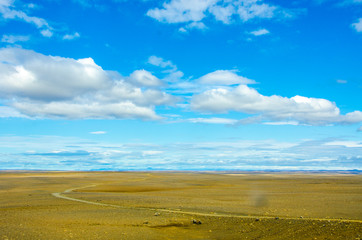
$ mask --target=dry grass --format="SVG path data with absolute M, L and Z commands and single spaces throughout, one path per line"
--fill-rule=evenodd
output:
M 3 172 L 0 176 L 0 239 L 360 239 L 362 230 L 362 175 L 255 174 L 239 174 L 233 175 L 185 173 L 161 173 L 71 172 L 21 173 Z M 50 194 L 78 187 L 75 191 L 62 194 L 65 196 L 95 202 L 120 206 L 119 208 L 93 205 L 56 198 Z M 192 219 L 200 220 L 203 224 L 193 224 Z M 80 188 L 95 184 L 94 187 Z M 156 211 L 161 214 L 155 216 Z

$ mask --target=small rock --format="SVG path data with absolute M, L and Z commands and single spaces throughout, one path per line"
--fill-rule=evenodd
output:
M 155 216 L 159 216 L 160 214 L 161 213 L 157 212 L 153 215 Z
M 303 217 L 304 216 L 300 216 L 301 220 Z
M 276 220 L 280 219 L 278 218 L 280 217 L 275 217 Z
M 194 218 L 192 221 L 193 224 L 197 224 L 198 225 L 202 224 L 200 220 L 195 220 Z
M 258 218 L 256 218 L 255 221 L 260 221 L 260 219 Z
M 146 221 L 144 222 L 142 223 L 144 224 L 148 224 L 150 222 Z

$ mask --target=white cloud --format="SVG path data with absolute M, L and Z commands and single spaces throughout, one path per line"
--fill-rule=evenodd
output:
M 264 3 L 260 4 L 257 3 L 261 1 L 255 0 L 244 0 L 242 5 L 238 7 L 237 11 L 241 20 L 245 22 L 251 19 L 256 18 L 266 18 L 266 19 L 274 17 L 275 11 L 277 8 L 276 6 L 272 6 Z
M 52 29 L 46 20 L 42 18 L 27 15 L 24 11 L 19 10 L 15 9 L 13 2 L 15 1 L 7 0 L 1 0 L 0 3 L 0 12 L 1 16 L 5 19 L 9 19 L 18 20 L 24 21 L 37 27 L 40 31 L 43 36 L 47 37 L 51 37 L 52 35 L 51 29 Z
M 45 37 L 52 37 L 53 36 L 53 32 L 48 29 L 44 29 L 46 30 L 43 30 L 40 32 L 42 36 L 43 35 Z
M 0 98 L 6 101 L 8 107 L 12 107 L 21 114 L 32 117 L 53 118 L 126 118 L 161 119 L 154 111 L 154 107 L 158 105 L 169 105 L 175 103 L 177 98 L 159 90 L 145 88 L 149 86 L 155 86 L 159 84 L 159 80 L 151 74 L 144 70 L 135 71 L 130 77 L 125 78 L 111 72 L 104 70 L 94 62 L 92 58 L 76 59 L 47 56 L 28 50 L 13 48 L 0 49 Z M 143 88 L 138 87 L 141 83 Z
M 269 125 L 293 125 L 295 126 L 300 124 L 296 121 L 280 121 L 278 122 L 265 122 L 262 124 Z
M 158 155 L 163 153 L 163 151 L 149 150 L 145 150 L 147 151 L 142 151 L 142 156 L 147 156 Z
M 155 66 L 161 67 L 163 70 L 162 72 L 166 74 L 166 75 L 163 79 L 163 81 L 168 82 L 175 82 L 179 80 L 184 76 L 183 72 L 179 71 L 177 68 L 177 66 L 170 61 L 168 60 L 164 60 L 163 58 L 155 56 L 150 56 L 148 60 L 148 63 Z
M 148 63 L 154 65 L 154 66 L 158 66 L 164 68 L 168 68 L 168 67 L 175 70 L 177 69 L 176 65 L 174 65 L 171 61 L 167 61 L 160 57 L 159 57 L 152 55 L 154 56 L 150 56 L 148 60 Z
M 232 89 L 222 88 L 217 88 L 209 90 L 197 95 L 194 95 L 191 101 L 191 108 L 202 112 L 219 113 L 226 113 L 229 111 L 235 111 L 250 114 L 256 114 L 267 120 L 280 121 L 296 121 L 302 124 L 317 125 L 323 125 L 337 123 L 343 123 L 348 124 L 362 122 L 362 112 L 356 111 L 344 115 L 340 115 L 340 110 L 334 103 L 325 99 L 315 98 L 309 98 L 301 96 L 295 96 L 291 98 L 283 97 L 275 95 L 271 96 L 265 96 L 260 94 L 256 90 L 245 85 L 240 85 Z
M 239 121 L 238 120 L 225 118 L 194 118 L 186 120 L 189 122 L 196 123 L 200 123 L 217 124 L 224 124 L 228 125 L 231 124 L 235 124 Z
M 362 18 L 359 18 L 357 22 L 352 24 L 352 27 L 358 32 L 362 32 Z
M 187 33 L 187 31 L 184 27 L 180 27 L 182 28 L 179 28 L 179 32 L 186 33 Z
M 362 4 L 362 0 L 341 0 L 341 2 L 336 5 L 343 7 L 346 6 L 355 5 Z M 319 3 L 327 2 L 327 0 L 318 0 L 321 2 Z
M 205 24 L 202 22 L 192 22 L 188 24 L 184 27 L 187 29 L 205 29 L 207 28 Z
M 90 132 L 90 134 L 99 135 L 105 134 L 108 132 L 104 131 L 93 131 L 95 132 Z
M 205 25 L 201 21 L 210 16 L 214 17 L 215 19 L 224 23 L 225 24 L 231 24 L 234 15 L 234 19 L 239 18 L 243 23 L 256 18 L 269 19 L 281 14 L 284 18 L 292 14 L 289 13 L 279 14 L 284 11 L 276 11 L 282 8 L 264 3 L 262 0 L 238 0 L 234 1 L 226 0 L 172 0 L 163 3 L 162 8 L 158 8 L 150 9 L 147 13 L 148 16 L 165 23 L 190 23 L 183 27 L 179 28 L 179 32 L 186 32 L 187 28 L 194 27 L 201 29 L 205 29 Z
M 73 33 L 75 34 L 67 34 L 63 36 L 63 40 L 72 40 L 80 37 L 80 34 L 77 32 Z
M 136 70 L 130 75 L 130 79 L 135 85 L 142 86 L 151 87 L 155 87 L 163 85 L 163 83 L 156 77 L 149 72 L 145 70 Z
M 19 118 L 27 118 L 27 116 L 23 114 L 22 114 L 13 108 L 5 106 L 0 106 L 0 118 L 13 118 L 11 117 Z
M 264 35 L 271 33 L 266 29 L 258 29 L 260 30 L 251 31 L 250 34 L 251 34 L 255 36 L 259 36 Z
M 173 23 L 188 22 L 198 22 L 202 20 L 205 16 L 205 11 L 211 6 L 215 4 L 218 0 L 172 0 L 169 2 L 164 2 L 162 9 L 157 8 L 151 9 L 147 12 L 147 15 L 161 22 Z
M 347 80 L 343 80 L 340 79 L 336 80 L 337 83 L 342 84 L 346 84 L 347 82 Z
M 114 103 L 104 103 L 92 101 L 88 102 L 84 100 L 80 103 L 76 102 L 66 101 L 41 103 L 33 101 L 23 101 L 15 102 L 11 105 L 20 112 L 28 116 L 40 118 L 55 118 L 78 119 L 111 119 L 115 118 L 120 119 L 130 119 L 137 118 L 142 119 L 157 120 L 162 119 L 154 111 L 152 108 L 148 107 L 139 106 L 129 101 Z
M 231 4 L 225 6 L 215 5 L 214 5 L 209 8 L 210 13 L 211 13 L 214 15 L 215 19 L 224 23 L 225 24 L 230 24 L 232 15 L 236 13 L 236 11 L 235 7 Z
M 179 32 L 186 33 L 188 33 L 190 29 L 191 30 L 194 29 L 203 30 L 207 29 L 207 26 L 202 22 L 192 22 L 188 24 L 183 27 L 181 27 L 179 28 Z
M 331 141 L 333 142 L 328 142 L 323 145 L 332 146 L 343 146 L 349 148 L 362 148 L 362 142 L 356 141 Z
M 29 137 L 7 136 L 0 136 L 0 148 L 6 151 L 0 151 L 0 160 L 4 169 L 23 169 L 25 162 L 28 169 L 34 169 L 81 170 L 102 169 L 107 168 L 117 170 L 137 169 L 144 170 L 150 167 L 156 169 L 189 170 L 214 170 L 229 169 L 242 170 L 289 169 L 320 170 L 335 169 L 339 170 L 348 169 L 361 169 L 362 147 L 352 147 L 361 143 L 349 140 L 314 140 L 291 142 L 283 142 L 272 140 L 240 140 L 234 139 L 229 141 L 209 142 L 178 142 L 163 144 L 151 144 L 147 143 L 129 144 L 120 142 L 108 143 L 96 142 L 91 140 L 72 137 L 38 136 Z M 336 145 L 332 142 L 341 142 Z M 352 146 L 346 148 L 344 145 Z
M 12 44 L 18 42 L 24 42 L 29 41 L 30 37 L 29 36 L 19 35 L 5 35 L 5 33 L 2 37 L 1 42 L 9 43 Z
M 244 84 L 251 84 L 255 83 L 255 81 L 238 75 L 232 70 L 218 70 L 211 73 L 209 73 L 199 78 L 198 80 L 201 84 L 216 85 L 225 85 Z

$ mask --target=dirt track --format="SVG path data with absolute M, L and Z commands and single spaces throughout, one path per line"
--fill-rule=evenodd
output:
M 60 198 L 72 201 L 80 202 L 82 203 L 96 205 L 115 208 L 121 208 L 126 209 L 124 208 L 132 209 L 147 210 L 159 212 L 164 212 L 182 214 L 186 214 L 194 216 L 222 217 L 242 218 L 263 219 L 275 219 L 275 217 L 261 216 L 253 216 L 229 214 L 207 213 L 196 212 L 166 209 L 147 208 L 141 207 L 127 207 L 118 205 L 102 203 L 89 201 L 70 197 L 64 196 L 64 194 L 72 192 L 72 191 L 84 189 L 90 187 L 94 187 L 98 185 L 92 185 L 88 186 L 81 187 L 68 189 L 61 193 L 51 193 L 55 197 Z M 348 219 L 344 219 L 322 218 L 297 218 L 285 217 L 282 219 L 287 220 L 312 221 L 320 221 L 349 222 L 362 223 L 362 220 Z

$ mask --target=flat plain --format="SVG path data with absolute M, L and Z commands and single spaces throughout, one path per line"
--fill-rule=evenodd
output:
M 362 239 L 362 175 L 354 174 L 262 173 L 239 173 L 235 174 L 223 173 L 171 172 L 18 172 L 2 171 L 0 175 L 0 239 Z

